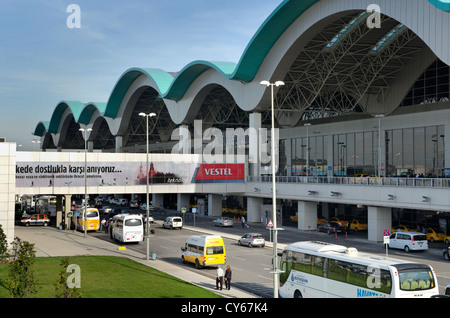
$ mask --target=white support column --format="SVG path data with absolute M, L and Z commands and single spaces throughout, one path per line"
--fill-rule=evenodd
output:
M 186 194 L 178 193 L 177 196 L 177 211 L 180 212 L 182 211 L 180 210 L 184 207 L 187 209 L 189 209 L 189 204 L 190 194 Z
M 123 137 L 121 136 L 115 136 L 115 153 L 121 153 L 122 151 L 122 147 Z
M 251 223 L 256 222 L 260 222 L 262 217 L 265 217 L 261 215 L 261 205 L 263 205 L 263 200 L 262 198 L 248 197 L 247 200 L 247 218 L 246 216 L 247 221 Z
M 71 201 L 72 199 L 72 195 L 68 194 L 69 195 L 65 195 L 65 214 L 64 219 L 65 229 L 68 230 L 70 229 L 70 224 L 71 220 L 68 216 L 68 212 L 71 211 L 71 207 L 72 203 Z
M 251 113 L 249 116 L 249 176 L 260 176 L 260 158 L 259 131 L 261 127 L 261 113 Z
M 368 233 L 368 240 L 376 242 L 383 242 L 383 231 L 386 229 L 391 230 L 392 222 L 392 213 L 391 208 L 383 207 L 376 207 L 368 206 L 368 226 L 369 224 Z
M 298 201 L 298 229 L 301 230 L 315 230 L 317 226 L 317 203 L 315 202 L 303 201 Z
M 222 195 L 210 194 L 208 194 L 208 215 L 211 216 L 221 216 L 222 214 Z
M 2 199 L 0 203 L 0 223 L 6 236 L 6 240 L 10 245 L 13 241 L 15 236 L 14 231 L 15 209 L 16 176 L 15 174 L 16 170 L 16 143 L 0 143 L 0 196 Z
M 156 207 L 164 207 L 164 194 L 154 193 L 152 194 L 152 198 L 153 206 Z

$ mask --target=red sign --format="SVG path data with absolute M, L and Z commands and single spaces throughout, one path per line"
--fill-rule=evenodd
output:
M 245 177 L 245 168 L 244 164 L 201 164 L 194 176 L 194 182 L 226 182 L 228 181 L 243 182 Z

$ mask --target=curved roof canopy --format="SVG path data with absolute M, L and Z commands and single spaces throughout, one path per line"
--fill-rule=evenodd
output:
M 334 54 L 333 50 L 342 42 L 364 22 L 367 16 L 361 13 L 361 3 L 359 12 L 355 9 L 348 9 L 345 13 L 338 5 L 330 9 L 315 5 L 321 3 L 331 2 L 331 0 L 285 0 L 278 6 L 259 28 L 245 49 L 238 63 L 226 62 L 194 61 L 185 66 L 182 70 L 175 74 L 156 68 L 130 68 L 123 73 L 116 83 L 106 103 L 84 103 L 77 101 L 61 101 L 55 108 L 49 122 L 42 121 L 37 124 L 33 134 L 41 137 L 48 133 L 57 135 L 61 130 L 62 124 L 68 113 L 72 114 L 75 123 L 86 125 L 91 124 L 97 115 L 103 117 L 109 125 L 115 120 L 121 120 L 121 108 L 132 86 L 140 79 L 146 78 L 145 85 L 153 88 L 166 103 L 172 116 L 173 108 L 178 107 L 177 102 L 183 102 L 187 92 L 193 90 L 190 98 L 182 108 L 195 107 L 190 103 L 198 102 L 197 96 L 205 93 L 201 88 L 213 85 L 222 85 L 227 91 L 231 87 L 243 95 L 250 95 L 245 85 L 254 82 L 264 63 L 281 63 L 281 61 L 268 61 L 267 57 L 274 49 L 287 30 L 309 11 L 313 9 L 325 11 L 329 17 L 333 16 L 340 17 L 340 26 L 333 36 L 328 39 L 322 52 Z M 385 49 L 393 43 L 409 27 L 401 21 L 395 25 L 390 21 L 392 25 L 391 31 L 384 34 L 373 32 L 379 38 L 370 38 L 374 43 L 371 50 L 367 50 L 364 54 L 374 59 L 379 57 Z M 417 0 L 422 4 L 435 7 L 434 11 L 450 12 L 450 0 Z M 254 108 L 258 107 L 267 93 L 263 89 L 254 85 L 252 89 L 260 91 L 255 96 Z M 314 36 L 308 35 L 304 29 L 300 35 L 293 33 L 290 37 L 297 37 L 289 43 L 293 48 L 297 38 L 308 37 L 312 40 Z M 308 67 L 309 63 L 304 63 L 303 56 L 297 54 L 297 60 L 290 61 L 293 65 L 297 64 L 303 68 Z M 207 72 L 214 73 L 214 81 L 208 82 L 201 82 L 200 78 Z M 234 96 L 235 100 L 247 105 L 245 97 Z M 448 64 L 450 60 L 450 48 L 445 48 L 448 59 L 443 61 Z M 431 14 L 424 18 L 431 23 L 435 23 Z M 315 99 L 311 99 L 307 104 L 314 108 Z M 445 16 L 445 25 L 450 26 L 449 17 Z M 345 69 L 343 62 L 346 58 L 340 58 L 341 67 Z M 203 86 L 193 91 L 194 82 L 198 86 Z M 333 1 L 338 4 L 351 1 Z M 391 0 L 391 2 L 402 2 L 406 0 Z M 317 39 L 324 36 L 315 33 Z M 312 20 L 311 16 L 306 16 L 306 20 Z M 321 20 L 316 20 L 314 24 L 320 24 Z M 314 47 L 306 47 L 312 52 Z M 285 55 L 290 48 L 285 48 Z M 356 102 L 362 97 L 356 97 Z M 448 38 L 448 33 L 446 29 L 445 33 Z M 287 77 L 292 73 L 287 72 Z M 409 21 L 409 17 L 404 18 Z

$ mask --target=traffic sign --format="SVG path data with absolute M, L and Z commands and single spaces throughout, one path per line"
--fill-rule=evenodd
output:
M 182 207 L 181 210 L 182 213 L 186 213 L 186 207 Z
M 389 230 L 387 229 L 386 228 L 383 232 L 384 237 L 385 236 L 389 236 L 390 234 Z
M 270 219 L 267 225 L 267 227 L 273 227 L 272 219 L 271 221 Z

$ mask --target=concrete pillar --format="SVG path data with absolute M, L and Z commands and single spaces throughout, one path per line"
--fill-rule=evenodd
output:
M 301 230 L 315 230 L 317 227 L 317 203 L 315 202 L 303 201 L 298 201 L 298 229 Z
M 121 153 L 122 151 L 122 147 L 123 137 L 121 136 L 115 136 L 115 153 Z
M 68 212 L 71 211 L 71 207 L 72 203 L 71 201 L 72 199 L 72 195 L 68 194 L 69 195 L 65 195 L 65 207 L 64 220 L 65 228 L 66 230 L 70 229 L 70 224 L 71 220 L 68 216 Z
M 450 167 L 450 124 L 445 124 L 444 127 L 444 161 L 445 167 L 442 168 L 446 168 Z
M 376 242 L 383 242 L 383 231 L 386 229 L 391 230 L 392 222 L 392 213 L 391 208 L 385 207 L 376 207 L 368 206 L 368 240 Z
M 163 207 L 164 205 L 164 196 L 163 194 L 153 193 L 151 198 L 154 207 Z
M 322 217 L 328 219 L 330 218 L 330 204 L 327 202 L 322 202 Z
M 211 216 L 221 216 L 222 214 L 222 195 L 210 194 L 208 194 L 208 215 Z
M 261 222 L 261 218 L 264 218 L 264 215 L 261 214 L 261 207 L 263 204 L 263 198 L 248 197 L 247 200 L 247 214 L 246 221 L 252 223 L 257 222 Z
M 261 113 L 251 113 L 249 116 L 249 176 L 260 176 L 260 158 L 259 153 L 260 155 L 259 138 L 259 131 L 261 127 Z
M 177 196 L 177 211 L 180 212 L 181 212 L 181 208 L 185 207 L 188 211 L 189 207 L 190 194 L 186 194 L 178 193 Z
M 61 195 L 57 195 L 56 198 L 56 228 L 58 228 L 61 224 L 62 226 L 63 212 L 63 196 Z
M 88 140 L 87 143 L 87 151 L 89 152 L 93 152 L 94 148 L 94 141 L 92 141 Z

